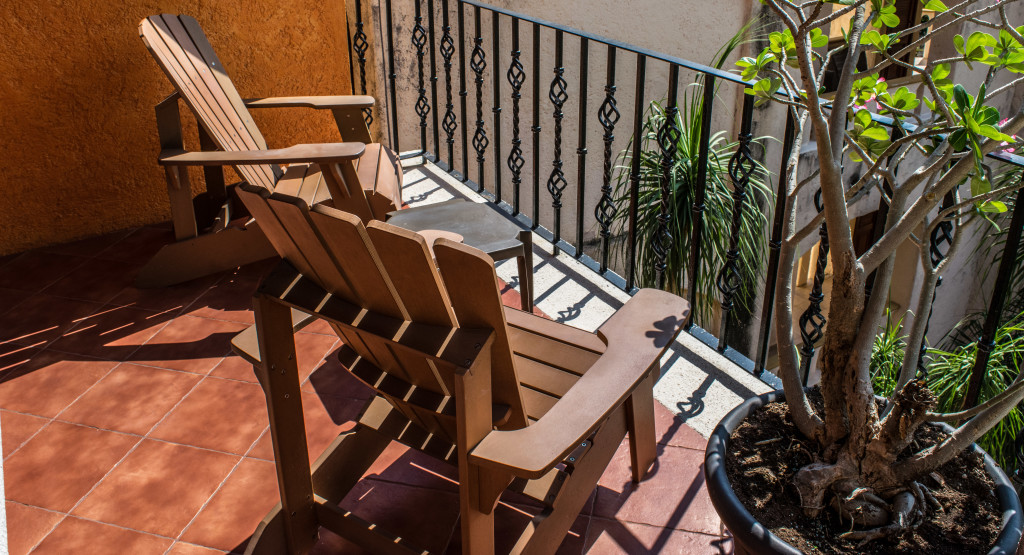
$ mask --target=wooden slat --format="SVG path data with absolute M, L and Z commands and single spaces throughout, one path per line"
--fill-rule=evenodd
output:
M 269 206 L 294 245 L 296 250 L 305 260 L 319 283 L 330 293 L 339 295 L 353 301 L 356 297 L 356 293 L 346 276 L 341 273 L 338 261 L 326 249 L 314 231 L 305 203 L 299 198 L 274 193 L 267 202 Z M 286 258 L 291 260 L 293 256 L 290 252 Z
M 509 326 L 526 330 L 535 335 L 541 335 L 558 341 L 576 346 L 597 353 L 603 353 L 608 346 L 595 334 L 510 307 L 505 307 L 505 316 Z
M 526 412 L 529 417 L 539 420 L 553 407 L 559 398 L 554 397 L 524 386 L 519 388 Z
M 522 384 L 557 398 L 562 397 L 579 379 L 578 375 L 558 369 L 530 359 L 516 356 L 515 361 L 517 373 Z
M 232 128 L 242 140 L 246 148 L 257 150 L 266 149 L 266 144 L 261 135 L 257 140 L 252 131 L 255 126 L 229 79 L 220 80 L 217 76 L 224 74 L 223 67 L 213 68 L 204 57 L 199 45 L 185 27 L 184 20 L 192 20 L 190 25 L 196 30 L 196 34 L 205 42 L 205 37 L 194 20 L 187 16 L 164 15 L 163 20 L 192 66 L 193 72 L 190 73 L 199 90 L 203 91 L 202 84 L 207 87 L 209 102 L 219 109 L 219 114 L 225 118 L 224 123 Z M 271 187 L 280 175 L 280 169 L 262 165 L 260 166 L 238 166 L 242 173 L 265 176 Z M 188 70 L 188 66 L 183 60 L 182 65 Z M 224 89 L 224 80 L 230 88 Z M 241 107 L 241 112 L 236 108 L 236 104 Z M 207 50 L 212 54 L 212 47 Z
M 265 140 L 227 73 L 225 68 L 198 23 L 193 17 L 179 14 L 178 19 L 189 35 L 206 64 L 212 71 L 212 75 L 216 78 L 235 112 L 259 148 L 264 149 L 268 147 Z
M 230 92 L 226 92 L 203 58 L 197 46 L 178 16 L 166 14 L 148 18 L 140 25 L 143 36 L 155 57 L 213 139 L 225 150 L 249 150 L 266 148 L 255 140 L 228 97 L 237 95 L 232 86 Z M 239 172 L 251 183 L 269 188 L 273 187 L 277 174 L 269 167 L 249 166 L 238 166 Z
M 370 523 L 334 505 L 322 498 L 317 498 L 316 503 L 316 515 L 322 525 L 359 546 L 372 552 L 384 555 L 417 554 L 423 555 L 429 552 L 420 548 L 415 547 L 407 540 L 385 531 L 375 524 Z
M 372 221 L 367 226 L 367 232 L 411 319 L 425 324 L 451 326 L 455 326 L 455 317 L 428 247 L 421 235 L 378 221 Z
M 384 273 L 380 262 L 371 246 L 371 242 L 361 222 L 351 214 L 321 205 L 312 208 L 309 213 L 313 227 L 324 247 L 331 253 L 335 260 L 344 261 L 344 267 L 340 268 L 351 285 L 355 296 L 361 305 L 369 310 L 404 320 L 408 320 L 408 315 L 401 304 L 390 280 Z
M 492 260 L 480 251 L 443 238 L 436 242 L 433 249 L 444 284 L 460 327 L 489 329 L 494 330 L 495 336 L 492 348 L 491 371 L 492 396 L 494 401 L 512 407 L 512 414 L 507 427 L 512 429 L 525 427 L 527 423 L 514 366 L 495 274 Z
M 590 350 L 581 348 L 536 334 L 520 328 L 510 327 L 508 331 L 508 336 L 514 352 L 518 355 L 534 359 L 578 375 L 584 374 L 598 359 L 601 355 Z
M 296 163 L 288 166 L 282 177 L 275 186 L 274 192 L 285 195 L 298 196 L 307 174 L 310 170 L 310 164 Z

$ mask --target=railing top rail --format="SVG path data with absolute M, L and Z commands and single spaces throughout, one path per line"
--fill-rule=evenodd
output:
M 618 49 L 646 56 L 648 58 L 659 60 L 701 73 L 712 75 L 718 78 L 748 87 L 754 84 L 725 71 L 677 57 L 665 54 L 577 29 L 555 23 L 474 0 L 459 0 L 464 4 L 473 6 L 535 24 L 555 30 L 559 30 L 572 35 L 613 46 Z
M 648 58 L 662 61 L 728 81 L 746 87 L 752 86 L 753 82 L 745 80 L 732 73 L 674 56 L 669 55 L 570 27 L 491 5 L 475 0 L 459 0 L 462 3 L 521 20 L 597 42 L 613 46 L 618 49 L 642 55 Z M 1020 167 L 1024 167 L 1024 156 L 996 151 L 987 156 Z M 893 123 L 892 118 L 872 114 L 872 118 L 882 124 L 891 127 Z M 904 121 L 903 128 L 911 132 L 917 127 Z M 785 90 L 781 88 L 775 93 L 781 96 L 785 96 Z

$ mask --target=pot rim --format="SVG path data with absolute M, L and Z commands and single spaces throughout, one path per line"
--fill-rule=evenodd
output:
M 705 456 L 705 478 L 713 505 L 734 538 L 734 543 L 745 546 L 756 545 L 760 546 L 758 553 L 771 553 L 789 555 L 800 555 L 802 552 L 780 539 L 754 518 L 734 493 L 725 470 L 724 458 L 728 445 L 730 435 L 752 411 L 766 404 L 785 400 L 784 390 L 777 390 L 772 392 L 749 398 L 733 409 L 721 420 L 708 440 Z M 988 555 L 1014 555 L 1017 551 L 1021 538 L 1024 521 L 1020 499 L 1009 479 L 990 456 L 975 443 L 970 448 L 983 454 L 985 470 L 996 484 L 995 491 L 1002 515 L 1000 533 Z

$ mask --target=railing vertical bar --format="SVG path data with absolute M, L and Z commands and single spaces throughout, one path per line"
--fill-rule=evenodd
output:
M 783 215 L 785 208 L 786 190 L 788 179 L 788 161 L 795 137 L 795 122 L 791 113 L 787 109 L 787 120 L 782 149 L 782 158 L 777 187 L 771 239 L 768 244 L 769 250 L 769 257 L 767 270 L 765 276 L 765 289 L 761 314 L 761 324 L 758 339 L 758 349 L 755 362 L 755 375 L 759 376 L 764 372 L 767 356 L 776 288 L 776 280 L 778 273 L 783 224 Z
M 603 138 L 604 146 L 601 197 L 594 211 L 595 218 L 600 225 L 601 251 L 599 272 L 603 274 L 607 270 L 609 253 L 610 227 L 617 213 L 617 209 L 612 194 L 612 164 L 613 160 L 612 145 L 614 138 L 614 128 L 620 117 L 615 96 L 616 89 L 615 82 L 616 47 L 608 44 L 607 51 L 605 97 L 598 111 L 598 119 L 604 130 Z
M 364 30 L 364 25 L 361 4 L 361 0 L 355 0 L 356 27 L 356 32 L 351 38 L 351 43 L 350 47 L 356 52 L 359 71 L 360 94 L 367 95 L 366 64 L 366 55 L 369 45 L 367 41 L 367 36 Z M 365 108 L 363 111 L 365 124 L 369 127 L 374 121 L 372 108 Z M 350 72 L 354 95 L 356 93 L 354 72 Z M 352 61 L 352 57 L 350 55 L 350 65 Z
M 416 47 L 417 73 L 418 77 L 417 84 L 417 99 L 413 109 L 420 119 L 420 127 L 421 151 L 427 152 L 427 117 L 430 111 L 430 106 L 427 100 L 425 84 L 425 78 L 424 57 L 426 53 L 425 49 L 427 41 L 427 31 L 422 25 L 422 0 L 415 0 L 415 6 L 414 11 L 415 15 L 412 36 L 412 44 Z
M 702 118 L 699 145 L 697 183 L 692 184 L 695 188 L 695 195 L 692 210 L 691 256 L 689 272 L 689 281 L 690 289 L 689 293 L 691 306 L 697 307 L 697 284 L 699 280 L 701 248 L 701 241 L 703 234 L 703 222 L 709 152 L 709 140 L 716 80 L 712 74 L 705 75 L 702 105 Z M 695 314 L 698 310 L 691 310 L 687 327 L 692 327 L 695 323 Z
M 531 128 L 533 136 L 533 188 L 532 229 L 536 229 L 539 225 L 540 187 L 540 133 L 542 129 L 540 125 L 540 41 L 541 29 L 539 23 L 533 23 L 533 124 Z
M 354 67 L 355 56 L 352 56 L 351 53 L 355 51 L 354 47 L 352 30 L 350 26 L 346 24 L 347 43 L 350 54 L 349 59 L 350 69 L 349 75 L 350 77 L 350 88 L 352 96 L 357 94 L 355 75 L 355 65 Z
M 987 312 L 982 335 L 978 338 L 976 359 L 971 372 L 967 393 L 964 398 L 963 409 L 973 408 L 978 403 L 989 359 L 995 346 L 994 340 L 999 326 L 1006 299 L 1009 295 L 1010 280 L 1019 250 L 1024 222 L 1024 189 L 1019 189 L 1016 195 L 1014 209 L 996 279 L 990 304 Z M 1020 177 L 1024 181 L 1024 171 Z
M 568 96 L 566 90 L 567 84 L 564 78 L 563 53 L 564 33 L 561 29 L 557 29 L 555 43 L 555 60 L 554 77 L 550 85 L 549 98 L 554 107 L 553 115 L 554 123 L 554 146 L 552 170 L 547 182 L 547 189 L 552 198 L 552 206 L 554 210 L 553 237 L 553 249 L 552 256 L 556 256 L 560 251 L 558 244 L 561 238 L 561 222 L 562 194 L 567 185 L 562 167 L 563 163 L 561 156 L 563 108 Z
M 499 71 L 500 19 L 498 12 L 492 12 L 492 46 L 493 104 L 492 108 L 494 125 L 493 131 L 495 148 L 494 153 L 494 186 L 495 202 L 500 204 L 502 200 L 502 163 L 501 154 L 502 150 L 501 129 L 501 115 L 502 111 L 500 93 L 501 72 Z
M 627 275 L 627 289 L 632 290 L 636 285 L 637 224 L 638 214 L 640 169 L 644 136 L 644 115 L 645 101 L 644 96 L 646 80 L 646 56 L 638 53 L 636 67 L 635 102 L 630 177 L 629 214 L 628 218 Z
M 583 251 L 584 212 L 585 198 L 586 157 L 587 153 L 586 143 L 587 114 L 587 100 L 589 65 L 589 39 L 582 37 L 580 43 L 580 93 L 577 156 L 578 154 L 576 209 L 576 258 L 582 257 Z
M 484 81 L 483 74 L 487 66 L 485 53 L 482 47 L 483 39 L 481 29 L 481 9 L 480 5 L 473 5 L 474 19 L 474 47 L 471 55 L 470 66 L 475 75 L 474 82 L 476 86 L 476 128 L 472 139 L 473 147 L 476 152 L 477 170 L 477 192 L 482 192 L 485 188 L 485 153 L 489 142 L 486 135 L 483 113 L 483 85 Z
M 664 120 L 658 131 L 658 144 L 661 150 L 660 166 L 661 170 L 659 202 L 660 208 L 657 218 L 658 226 L 651 248 L 655 255 L 655 268 L 658 287 L 664 290 L 667 278 L 668 259 L 675 240 L 671 232 L 672 175 L 676 159 L 677 146 L 682 132 L 676 122 L 678 111 L 677 99 L 679 66 L 671 63 L 670 68 L 667 101 Z
M 455 119 L 452 90 L 452 78 L 451 73 L 454 50 L 454 43 L 451 33 L 449 9 L 449 0 L 443 0 L 442 5 L 443 14 L 442 19 L 443 30 L 440 48 L 445 70 L 445 95 L 446 100 L 445 115 L 442 121 L 446 135 L 446 141 L 448 153 L 448 162 L 449 170 L 453 170 L 455 165 L 454 156 L 454 133 L 458 125 Z
M 392 131 L 391 146 L 394 151 L 400 152 L 399 128 L 398 117 L 396 83 L 396 73 L 394 57 L 394 50 L 392 14 L 391 0 L 385 0 L 385 16 L 387 28 L 388 62 L 389 70 L 391 125 Z
M 458 15 L 457 19 L 458 25 L 459 60 L 460 68 L 459 90 L 461 114 L 460 120 L 462 129 L 461 137 L 462 149 L 462 181 L 469 180 L 469 156 L 467 104 L 468 90 L 467 91 L 466 78 L 467 71 L 465 51 L 464 0 L 457 0 Z
M 507 161 L 507 166 L 512 173 L 513 195 L 512 203 L 513 215 L 518 215 L 520 211 L 522 177 L 521 172 L 525 161 L 523 157 L 521 145 L 520 112 L 521 89 L 525 79 L 525 73 L 520 59 L 521 53 L 519 49 L 519 19 L 513 16 L 511 24 L 512 44 L 510 67 L 507 72 L 506 77 L 512 89 L 511 97 L 512 101 L 512 146 Z
M 435 0 L 429 0 L 428 5 L 428 27 L 430 47 L 430 71 L 431 93 L 431 108 L 434 148 L 433 152 L 435 161 L 440 160 L 440 144 L 438 110 L 438 92 L 437 88 L 438 78 L 436 62 L 436 54 L 437 46 L 435 28 Z
M 814 277 L 808 298 L 810 303 L 798 320 L 802 342 L 800 350 L 801 358 L 801 371 L 804 386 L 808 384 L 810 373 L 810 365 L 815 353 L 815 345 L 824 337 L 824 330 L 827 320 L 821 311 L 821 305 L 824 300 L 823 286 L 830 248 L 827 224 L 823 221 L 819 229 L 819 244 Z M 822 212 L 823 208 L 820 187 L 814 197 L 814 203 L 818 212 Z
M 739 238 L 743 211 L 746 202 L 749 179 L 756 167 L 750 153 L 751 131 L 754 97 L 750 95 L 744 95 L 741 124 L 737 148 L 729 163 L 728 168 L 733 185 L 732 197 L 733 203 L 732 219 L 730 231 L 730 244 L 726 254 L 726 260 L 718 277 L 716 284 L 722 295 L 721 310 L 722 308 L 721 329 L 719 336 L 718 351 L 723 354 L 727 347 L 728 330 L 732 320 L 734 305 L 734 297 L 742 283 L 739 268 Z

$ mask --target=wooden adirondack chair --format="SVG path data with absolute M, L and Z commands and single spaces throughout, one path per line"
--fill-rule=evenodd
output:
M 528 526 L 512 552 L 551 553 L 557 549 L 624 437 L 629 436 L 633 478 L 641 481 L 656 458 L 652 387 L 659 374 L 658 361 L 685 321 L 690 306 L 679 297 L 659 291 L 643 289 L 593 334 L 501 305 L 492 261 L 480 251 L 440 237 L 429 244 L 422 236 L 376 220 L 365 226 L 357 217 L 320 204 L 311 208 L 301 199 L 246 186 L 240 193 L 284 261 L 266 277 L 254 297 L 256 324 L 233 339 L 233 349 L 252 363 L 266 394 L 282 502 L 265 518 L 248 546 L 247 553 L 306 553 L 315 542 L 321 525 L 375 553 L 422 553 L 400 536 L 392 535 L 337 506 L 392 440 L 458 466 L 463 553 L 494 553 L 495 507 L 503 491 L 518 491 L 545 504 Z M 353 431 L 342 433 L 309 470 L 293 333 L 316 318 L 326 319 L 344 342 L 338 356 L 346 369 L 376 391 Z
M 221 166 L 232 165 L 248 184 L 299 196 L 311 204 L 331 199 L 336 207 L 358 215 L 362 220 L 381 219 L 401 206 L 402 171 L 396 155 L 384 145 L 372 144 L 361 110 L 374 106 L 374 98 L 366 96 L 288 97 L 242 100 L 195 19 L 187 16 L 164 14 L 148 17 L 140 23 L 140 36 L 177 91 L 155 107 L 162 151 L 159 159 L 165 167 L 176 242 L 165 246 L 139 273 L 136 284 L 143 287 L 166 286 L 272 256 L 276 253 L 255 224 L 242 218 L 243 225 L 231 225 L 244 209 L 231 201 L 231 187 L 225 187 Z M 289 148 L 270 150 L 247 108 L 301 107 L 331 110 L 343 140 L 354 144 L 298 145 Z M 179 98 L 193 111 L 199 124 L 201 152 L 184 152 L 178 105 Z M 187 165 L 203 165 L 207 191 L 193 200 Z

